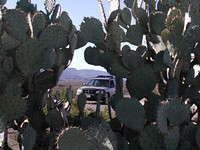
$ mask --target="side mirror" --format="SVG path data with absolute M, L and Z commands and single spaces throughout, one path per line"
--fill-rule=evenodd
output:
M 87 85 L 85 84 L 87 83 L 83 83 L 83 86 Z

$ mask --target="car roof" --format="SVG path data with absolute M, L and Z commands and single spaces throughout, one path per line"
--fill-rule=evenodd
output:
M 109 76 L 101 75 L 100 75 L 91 79 L 105 79 L 109 80 L 110 79 L 114 79 L 116 77 L 112 76 L 107 75 Z

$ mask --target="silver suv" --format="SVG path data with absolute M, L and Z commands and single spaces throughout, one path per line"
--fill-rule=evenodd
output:
M 102 99 L 103 103 L 107 103 L 108 102 L 108 98 L 115 94 L 116 84 L 115 77 L 113 76 L 108 76 L 100 75 L 94 78 L 93 78 L 82 87 L 80 87 L 77 91 L 77 96 L 83 93 L 85 94 L 88 100 L 96 100 L 98 92 L 103 94 L 103 98 Z

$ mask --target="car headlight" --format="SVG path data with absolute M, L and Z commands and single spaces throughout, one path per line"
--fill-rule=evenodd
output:
M 82 89 L 77 89 L 77 94 L 75 95 L 80 95 L 82 93 Z

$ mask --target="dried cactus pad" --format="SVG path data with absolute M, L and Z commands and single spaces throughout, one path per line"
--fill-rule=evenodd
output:
M 37 39 L 29 39 L 21 45 L 18 49 L 16 54 L 16 58 L 18 67 L 25 76 L 32 74 L 38 71 L 41 67 L 43 62 L 44 56 L 44 52 L 40 46 L 39 45 L 39 41 L 38 43 Z
M 5 96 L 0 98 L 0 117 L 2 117 L 6 119 L 4 120 L 11 121 L 17 119 L 23 115 L 25 114 L 26 110 L 26 102 L 21 99 L 21 98 L 13 96 Z
M 145 112 L 142 106 L 136 99 L 132 99 L 124 98 L 125 99 L 121 99 L 121 101 L 117 104 L 116 113 L 117 117 L 123 124 L 132 129 L 138 131 L 142 131 L 144 126 Z
M 66 130 L 60 135 L 60 136 L 58 140 L 58 144 L 59 150 L 88 150 L 89 148 L 89 141 L 87 135 L 82 131 L 77 128 L 70 128 Z

